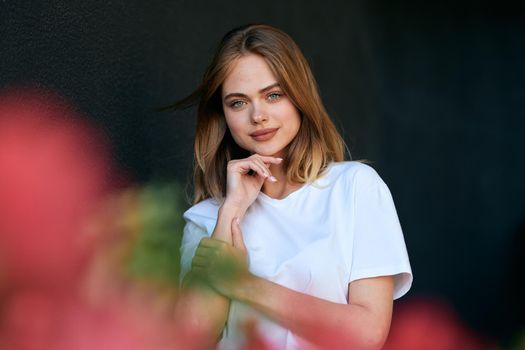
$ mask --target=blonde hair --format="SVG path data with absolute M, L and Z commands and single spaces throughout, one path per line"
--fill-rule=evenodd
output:
M 292 183 L 310 183 L 317 179 L 332 161 L 344 161 L 344 142 L 324 107 L 319 94 L 317 84 L 309 66 L 300 49 L 290 36 L 275 27 L 263 24 L 250 24 L 232 30 L 225 35 L 221 41 L 199 87 L 190 95 L 170 107 L 175 109 L 186 107 L 198 103 L 198 107 L 194 151 L 194 204 L 210 197 L 220 201 L 225 197 L 226 186 L 226 172 L 227 164 L 230 160 L 248 157 L 250 154 L 235 143 L 226 124 L 221 101 L 221 87 L 233 64 L 240 57 L 250 53 L 260 55 L 266 61 L 284 92 L 294 104 L 301 114 L 301 123 L 298 133 L 288 147 L 288 153 L 284 164 L 287 170 L 287 180 Z

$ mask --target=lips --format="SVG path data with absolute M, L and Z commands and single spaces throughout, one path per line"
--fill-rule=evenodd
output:
M 278 129 L 279 128 L 268 128 L 264 129 L 258 130 L 249 135 L 257 141 L 264 141 L 268 140 L 274 136 Z

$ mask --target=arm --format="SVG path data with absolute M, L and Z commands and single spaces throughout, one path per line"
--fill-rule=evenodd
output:
M 297 292 L 267 280 L 251 275 L 236 287 L 229 296 L 246 303 L 265 314 L 286 328 L 323 348 L 338 349 L 354 348 L 359 349 L 380 349 L 387 337 L 391 319 L 392 309 L 393 277 L 388 276 L 358 280 L 353 282 L 349 286 L 349 304 L 343 304 L 335 303 L 309 295 Z
M 264 157 L 257 155 L 253 155 L 248 158 L 239 160 L 233 160 L 228 163 L 227 172 L 227 191 L 225 201 L 219 210 L 216 224 L 211 238 L 203 238 L 192 261 L 192 268 L 183 284 L 185 291 L 179 301 L 178 311 L 187 322 L 184 327 L 188 327 L 188 333 L 193 334 L 195 338 L 203 339 L 204 347 L 209 347 L 217 341 L 225 325 L 229 311 L 230 299 L 224 295 L 211 288 L 209 282 L 203 275 L 196 272 L 195 265 L 211 263 L 212 259 L 201 256 L 197 253 L 203 249 L 203 243 L 212 242 L 230 247 L 235 243 L 232 239 L 231 224 L 234 218 L 241 219 L 244 215 L 247 209 L 256 198 L 265 180 L 272 178 L 267 163 L 280 164 L 283 159 L 271 157 Z M 217 278 L 227 281 L 227 268 L 222 268 L 218 265 L 214 267 L 219 271 Z M 250 171 L 254 171 L 254 175 L 248 175 Z
M 354 348 L 359 349 L 380 349 L 386 339 L 391 321 L 394 282 L 392 276 L 377 277 L 357 280 L 349 284 L 349 304 L 336 303 L 295 291 L 253 275 L 248 271 L 246 250 L 238 223 L 233 221 L 231 229 L 233 245 L 211 239 L 203 239 L 192 263 L 195 271 L 205 278 L 210 285 L 221 294 L 248 304 L 260 311 L 286 328 L 323 348 L 338 349 Z M 226 274 L 221 270 L 221 266 L 230 266 Z
M 216 292 L 195 275 L 194 271 L 190 270 L 182 282 L 183 290 L 181 295 L 178 299 L 178 303 L 176 312 L 177 316 L 185 320 L 186 334 L 191 334 L 192 341 L 192 345 L 195 345 L 195 340 L 198 339 L 199 347 L 206 348 L 212 348 L 218 340 L 226 322 L 229 309 L 230 299 Z M 234 217 L 244 214 L 234 206 L 222 206 L 219 210 L 217 222 L 213 233 L 212 238 L 231 244 L 231 222 Z
M 187 342 L 195 349 L 210 349 L 214 347 L 218 340 L 226 322 L 229 306 L 229 299 L 219 294 L 205 286 L 197 280 L 191 270 L 184 280 L 183 288 L 180 295 L 178 296 L 175 314 L 177 319 L 184 320 L 178 324 L 183 328 L 179 334 L 182 334 Z

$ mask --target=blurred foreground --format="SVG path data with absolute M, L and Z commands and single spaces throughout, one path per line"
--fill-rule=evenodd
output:
M 177 313 L 179 246 L 183 224 L 181 215 L 185 208 L 183 191 L 175 184 L 150 184 L 141 188 L 124 183 L 112 161 L 108 143 L 101 132 L 59 97 L 51 93 L 29 89 L 20 89 L 0 93 L 0 349 L 12 350 L 65 349 L 130 350 L 171 349 L 202 349 L 202 337 L 184 323 L 185 316 Z M 498 345 L 471 333 L 444 302 L 426 299 L 407 299 L 396 309 L 386 350 L 440 350 L 501 349 Z M 246 349 L 271 349 L 254 331 L 253 325 L 246 325 L 247 335 Z M 517 335 L 511 349 L 525 349 L 524 336 Z
M 21 89 L 0 95 L 0 349 L 164 349 L 189 348 L 174 316 L 177 277 L 178 243 L 181 221 L 180 192 L 175 186 L 153 185 L 140 189 L 115 182 L 117 170 L 113 167 L 107 143 L 100 132 L 58 97 L 46 92 Z

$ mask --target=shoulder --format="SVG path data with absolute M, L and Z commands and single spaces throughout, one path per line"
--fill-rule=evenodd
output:
M 213 199 L 206 199 L 194 205 L 184 212 L 183 217 L 187 223 L 192 223 L 203 228 L 209 229 L 215 225 L 217 218 L 220 205 L 218 202 Z
M 331 181 L 344 181 L 349 186 L 355 187 L 356 186 L 360 187 L 363 186 L 367 187 L 379 184 L 385 184 L 374 168 L 366 164 L 356 161 L 346 161 L 344 162 L 337 162 L 331 163 L 323 177 Z

